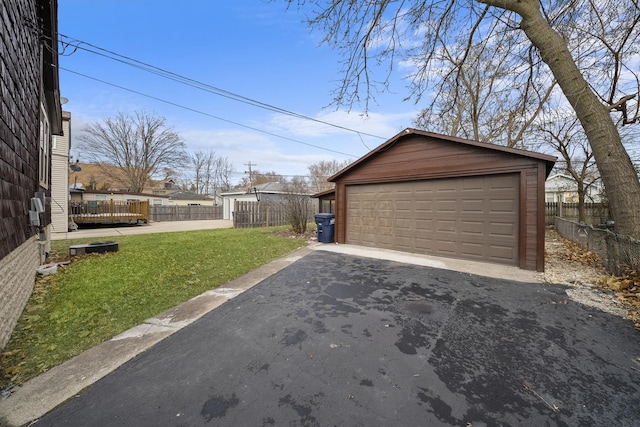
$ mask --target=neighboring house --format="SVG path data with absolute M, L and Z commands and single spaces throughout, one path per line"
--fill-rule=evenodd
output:
M 106 190 L 117 191 L 126 189 L 127 185 L 126 183 L 115 180 L 104 172 L 104 168 L 96 164 L 88 163 L 83 163 L 78 161 L 74 163 L 76 171 L 72 171 L 69 175 L 69 185 L 86 189 L 108 191 Z
M 115 166 L 100 165 L 92 163 L 83 163 L 79 162 L 74 163 L 78 172 L 72 172 L 69 176 L 69 185 L 73 185 L 87 189 L 94 190 L 127 192 L 129 184 L 123 180 L 114 178 L 120 175 L 118 173 L 119 168 Z M 158 180 L 148 179 L 146 185 L 140 193 L 158 195 L 167 195 L 180 190 L 179 186 L 173 178 L 166 178 L 168 179 Z
M 51 221 L 51 163 L 52 135 L 62 135 L 62 117 L 58 73 L 57 0 L 3 0 L 0 4 L 0 247 L 0 350 L 5 346 L 22 311 L 32 292 L 37 267 L 45 262 Z
M 225 192 L 220 194 L 223 204 L 223 219 L 233 219 L 233 216 L 235 201 L 265 201 L 280 202 L 284 201 L 285 197 L 288 193 L 285 189 L 283 184 L 279 182 L 269 182 L 254 186 L 249 190 L 240 190 Z M 308 193 L 304 194 L 300 194 L 298 195 L 309 197 Z
M 144 193 L 158 195 L 168 195 L 176 192 L 180 190 L 179 186 L 173 178 L 169 178 L 162 180 L 148 180 L 147 184 L 142 192 Z
M 143 193 L 134 193 L 118 191 L 106 191 L 75 188 L 71 187 L 71 203 L 80 203 L 90 201 L 105 201 L 112 200 L 121 202 L 124 201 L 149 201 L 150 206 L 167 205 L 214 205 L 214 200 L 208 196 L 185 192 L 176 192 L 166 195 L 162 195 Z
M 71 138 L 71 129 L 70 125 L 71 113 L 63 111 L 62 115 L 63 135 L 53 137 L 52 158 L 51 207 L 51 215 L 52 233 L 59 233 L 67 232 L 69 228 L 69 188 L 67 184 L 69 180 L 69 154 Z
M 222 201 L 221 197 L 215 195 L 211 196 L 189 192 L 178 191 L 166 195 L 170 202 L 175 205 L 195 205 L 214 206 L 218 206 Z
M 544 203 L 544 181 L 554 166 L 556 157 L 412 129 L 406 129 L 330 178 L 335 184 L 335 238 L 336 242 L 462 259 L 511 265 L 530 270 L 544 271 L 545 208 Z
M 577 182 L 570 176 L 562 174 L 553 174 L 545 181 L 545 201 L 548 202 L 573 203 L 578 203 L 578 193 Z M 602 200 L 603 188 L 599 182 L 595 182 L 588 187 L 585 196 L 585 202 L 599 202 Z

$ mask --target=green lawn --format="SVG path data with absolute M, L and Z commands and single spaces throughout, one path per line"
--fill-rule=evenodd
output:
M 304 240 L 278 236 L 270 232 L 281 228 L 261 229 L 223 229 L 170 233 L 123 236 L 111 238 L 53 241 L 52 257 L 67 253 L 69 245 L 99 241 L 114 240 L 119 243 L 119 252 L 80 257 L 54 275 L 38 279 L 32 296 L 0 360 L 0 390 L 12 384 L 18 384 L 174 306 L 243 274 L 306 244 Z

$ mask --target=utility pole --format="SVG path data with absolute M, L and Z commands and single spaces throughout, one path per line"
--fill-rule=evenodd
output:
M 247 164 L 243 164 L 246 166 L 248 166 L 248 171 L 243 172 L 246 173 L 250 174 L 249 175 L 249 188 L 253 187 L 253 175 L 252 166 L 254 167 L 258 165 L 256 164 L 252 164 L 250 160 Z

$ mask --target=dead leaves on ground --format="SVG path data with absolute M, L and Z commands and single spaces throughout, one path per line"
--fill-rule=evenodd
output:
M 625 306 L 629 311 L 629 319 L 634 322 L 636 329 L 640 330 L 640 272 L 637 270 L 627 269 L 623 275 L 617 276 L 602 277 L 596 284 L 614 291 L 616 296 Z
M 640 330 L 640 271 L 628 268 L 622 276 L 605 276 L 601 261 L 596 254 L 582 248 L 572 241 L 563 238 L 553 230 L 548 230 L 548 238 L 558 241 L 558 245 L 553 249 L 553 254 L 548 254 L 561 261 L 566 261 L 577 262 L 583 265 L 597 268 L 603 271 L 603 275 L 596 281 L 595 285 L 607 289 L 612 290 L 617 298 L 621 301 L 629 313 L 628 318 L 634 322 L 636 329 Z
M 582 248 L 572 241 L 563 238 L 557 234 L 554 237 L 560 244 L 556 251 L 554 251 L 553 256 L 558 259 L 561 260 L 578 262 L 582 264 L 601 269 L 602 267 L 602 262 L 596 254 Z

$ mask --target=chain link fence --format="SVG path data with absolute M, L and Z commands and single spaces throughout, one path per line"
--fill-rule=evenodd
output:
M 631 269 L 640 271 L 640 241 L 632 238 L 616 234 L 607 229 L 596 228 L 590 225 L 583 224 L 557 217 L 555 217 L 555 228 L 561 236 L 574 242 L 581 247 L 590 251 L 599 256 L 608 272 L 615 275 L 620 275 L 624 273 L 626 269 Z

